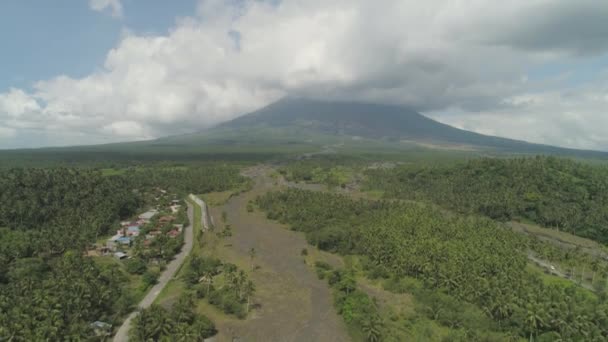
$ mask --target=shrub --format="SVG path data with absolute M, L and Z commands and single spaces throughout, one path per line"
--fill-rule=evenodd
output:
M 147 287 L 152 286 L 156 284 L 159 276 L 160 275 L 158 271 L 153 271 L 149 270 L 143 274 L 142 279 L 144 286 Z
M 147 266 L 144 260 L 138 257 L 136 258 L 129 259 L 125 261 L 126 270 L 131 274 L 144 274 L 147 270 Z

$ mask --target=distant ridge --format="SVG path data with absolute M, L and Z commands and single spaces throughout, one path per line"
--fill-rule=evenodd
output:
M 198 136 L 216 137 L 228 133 L 238 141 L 239 134 L 246 136 L 253 130 L 258 132 L 267 130 L 269 134 L 280 134 L 284 132 L 297 132 L 306 136 L 323 135 L 337 137 L 358 137 L 367 139 L 397 142 L 404 141 L 428 144 L 455 145 L 466 145 L 476 148 L 518 153 L 545 153 L 549 154 L 590 156 L 606 158 L 608 154 L 604 152 L 564 148 L 481 134 L 456 128 L 436 121 L 410 109 L 400 106 L 353 102 L 327 101 L 288 97 L 260 109 L 199 133 L 187 135 L 191 138 Z M 297 140 L 299 134 L 292 134 L 291 139 Z
M 354 102 L 316 100 L 287 97 L 248 114 L 199 132 L 144 141 L 82 146 L 13 150 L 4 150 L 3 155 L 17 155 L 25 151 L 31 154 L 92 152 L 101 159 L 104 153 L 120 154 L 125 156 L 145 153 L 153 157 L 154 153 L 169 156 L 177 154 L 220 153 L 234 152 L 244 154 L 251 152 L 266 153 L 289 150 L 317 150 L 325 146 L 343 146 L 352 151 L 398 151 L 415 148 L 480 152 L 516 154 L 543 154 L 574 157 L 608 159 L 608 152 L 564 148 L 480 134 L 460 129 L 438 122 L 410 109 L 401 106 Z

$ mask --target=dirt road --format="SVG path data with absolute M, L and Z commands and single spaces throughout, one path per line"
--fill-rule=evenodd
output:
M 152 288 L 139 304 L 138 307 L 144 309 L 149 307 L 156 299 L 162 290 L 173 277 L 181 266 L 192 249 L 193 245 L 193 207 L 188 201 L 188 214 L 190 225 L 184 229 L 184 245 L 182 249 L 169 264 L 167 264 L 166 268 L 160 276 L 157 284 L 152 287 Z M 114 337 L 113 341 L 118 342 L 128 341 L 128 335 L 131 325 L 132 320 L 136 317 L 139 311 L 133 311 L 123 323 Z
M 226 255 L 221 256 L 229 261 L 246 266 L 250 264 L 249 252 L 253 247 L 256 251 L 254 262 L 259 268 L 252 272 L 251 276 L 256 286 L 256 294 L 253 302 L 259 306 L 247 320 L 231 320 L 218 323 L 219 334 L 216 341 L 231 341 L 235 338 L 239 341 L 350 341 L 345 325 L 334 309 L 332 295 L 326 282 L 318 279 L 312 270 L 304 262 L 301 252 L 303 248 L 310 248 L 302 234 L 290 230 L 283 225 L 267 220 L 262 212 L 246 212 L 247 202 L 270 190 L 276 189 L 275 182 L 269 175 L 270 169 L 265 167 L 254 167 L 246 171 L 246 175 L 252 178 L 255 184 L 252 190 L 231 198 L 224 206 L 210 209 L 213 215 L 218 215 L 220 211 L 227 211 L 228 221 L 233 231 L 232 237 L 226 239 Z
M 559 270 L 549 263 L 530 254 L 528 256 L 529 260 L 544 268 L 554 275 L 571 281 L 576 284 L 590 291 L 595 292 L 595 289 L 590 284 L 586 283 L 580 283 L 568 276 L 564 273 Z

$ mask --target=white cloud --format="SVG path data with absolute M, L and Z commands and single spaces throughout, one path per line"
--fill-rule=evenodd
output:
M 488 110 L 475 113 L 460 113 L 456 115 L 448 113 L 433 113 L 432 116 L 441 121 L 461 128 L 491 135 L 506 136 L 517 139 L 559 146 L 586 149 L 598 149 L 608 151 L 608 135 L 605 130 L 608 125 L 608 116 L 606 112 L 608 105 L 608 83 L 602 82 L 570 89 L 549 91 L 511 97 L 504 101 L 509 105 L 502 109 Z
M 195 15 L 183 19 L 165 36 L 145 36 L 127 33 L 118 45 L 107 54 L 103 67 L 88 76 L 76 79 L 63 76 L 38 82 L 30 94 L 16 89 L 0 95 L 0 125 L 17 129 L 66 130 L 86 136 L 102 135 L 111 140 L 136 139 L 189 132 L 221 122 L 262 106 L 285 95 L 295 95 L 404 104 L 426 112 L 443 112 L 450 108 L 459 113 L 441 119 L 461 125 L 480 124 L 475 129 L 537 141 L 577 146 L 602 147 L 602 139 L 573 129 L 564 133 L 569 137 L 559 141 L 551 134 L 540 135 L 503 123 L 508 120 L 536 124 L 549 115 L 567 120 L 601 122 L 599 103 L 583 96 L 585 89 L 578 89 L 578 108 L 574 120 L 570 111 L 559 106 L 566 101 L 555 88 L 557 83 L 540 84 L 526 76 L 527 70 L 551 61 L 572 60 L 576 57 L 606 51 L 608 41 L 596 38 L 595 45 L 575 43 L 579 37 L 603 30 L 602 26 L 585 25 L 581 28 L 573 27 L 561 42 L 557 37 L 549 41 L 539 34 L 534 40 L 525 33 L 556 31 L 572 11 L 570 1 L 524 0 L 493 2 L 479 0 L 423 1 L 386 0 L 381 3 L 362 0 L 285 0 L 281 2 L 201 0 Z M 582 0 L 576 18 L 591 14 L 595 23 L 608 5 L 602 1 Z M 120 1 L 90 1 L 95 10 L 109 9 L 118 14 L 123 13 Z M 522 106 L 527 95 L 531 98 L 551 96 L 550 106 Z M 552 13 L 552 19 L 521 23 L 519 18 L 536 18 L 545 13 Z M 536 90 L 539 86 L 548 89 L 540 95 Z M 482 118 L 497 118 L 494 124 Z
M 39 111 L 40 107 L 35 99 L 34 99 L 23 91 L 19 89 L 11 88 L 8 93 L 0 94 L 0 115 L 5 114 L 9 118 L 15 118 L 27 113 Z
M 1 141 L 8 138 L 12 138 L 16 136 L 16 130 L 12 128 L 9 128 L 0 126 L 0 141 Z
M 119 18 L 123 16 L 123 8 L 121 0 L 90 0 L 89 3 L 90 8 L 96 11 L 103 11 L 109 8 L 113 17 Z

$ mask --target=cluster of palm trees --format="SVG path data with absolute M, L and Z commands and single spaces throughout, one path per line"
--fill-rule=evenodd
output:
M 160 341 L 204 341 L 204 339 L 215 335 L 217 331 L 213 323 L 207 317 L 197 314 L 194 310 L 195 306 L 191 297 L 183 296 L 168 310 L 158 305 L 153 305 L 147 309 L 141 310 L 135 318 L 130 333 L 130 339 L 135 342 Z
M 414 203 L 354 200 L 339 195 L 291 189 L 283 192 L 270 193 L 258 199 L 258 204 L 272 218 L 291 224 L 293 229 L 305 231 L 309 240 L 327 249 L 347 254 L 358 254 L 366 256 L 374 267 L 387 277 L 413 277 L 422 282 L 426 288 L 444 292 L 457 299 L 474 304 L 497 323 L 496 331 L 512 331 L 526 337 L 557 333 L 562 339 L 599 339 L 608 337 L 608 325 L 605 319 L 608 309 L 608 304 L 603 300 L 587 294 L 580 288 L 545 284 L 539 276 L 526 271 L 527 249 L 526 237 L 502 227 L 488 219 L 448 214 L 431 206 Z M 569 323 L 566 328 L 562 322 Z
M 21 259 L 10 268 L 8 282 L 0 284 L 0 340 L 15 341 L 38 341 L 81 340 L 89 338 L 93 333 L 89 326 L 93 322 L 98 320 L 111 323 L 117 322 L 124 313 L 128 312 L 132 302 L 128 292 L 123 286 L 125 280 L 123 272 L 115 265 L 99 266 L 90 258 L 82 257 L 78 252 L 67 252 L 62 256 L 50 260 L 39 258 Z
M 88 170 L 59 168 L 55 169 L 13 169 L 0 171 L 0 227 L 8 227 L 14 230 L 24 232 L 41 232 L 37 235 L 29 233 L 28 238 L 37 237 L 42 241 L 31 241 L 27 256 L 43 254 L 58 255 L 69 249 L 83 249 L 100 234 L 105 234 L 120 219 L 133 214 L 141 203 L 139 196 L 131 191 L 131 188 L 125 180 L 120 178 L 103 177 L 100 172 Z
M 249 278 L 244 270 L 239 270 L 236 265 L 229 263 L 222 263 L 219 259 L 208 257 L 194 256 L 189 263 L 185 279 L 188 286 L 199 286 L 197 290 L 200 297 L 206 297 L 210 303 L 217 306 L 229 314 L 235 314 L 240 317 L 245 317 L 250 309 L 251 299 L 256 290 L 253 282 Z
M 83 339 L 91 334 L 89 323 L 99 320 L 112 322 L 132 304 L 124 287 L 123 272 L 110 265 L 98 265 L 91 259 L 82 257 L 82 253 L 99 234 L 105 233 L 122 217 L 133 214 L 141 202 L 139 197 L 131 191 L 124 179 L 103 177 L 100 172 L 81 169 L 56 168 L 52 169 L 13 169 L 0 171 L 0 226 L 8 227 L 0 231 L 0 339 L 17 340 L 48 340 Z
M 550 157 L 502 159 L 496 158 L 476 159 L 463 163 L 440 166 L 418 166 L 410 165 L 388 170 L 377 169 L 367 171 L 367 188 L 384 191 L 386 197 L 429 201 L 462 213 L 476 213 L 500 220 L 509 220 L 515 218 L 524 218 L 538 223 L 544 226 L 551 227 L 605 243 L 608 242 L 608 218 L 605 209 L 608 204 L 608 168 Z

